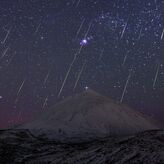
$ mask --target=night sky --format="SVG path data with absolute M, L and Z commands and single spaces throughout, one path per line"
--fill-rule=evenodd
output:
M 164 0 L 66 0 L 0 0 L 0 128 L 5 127 L 28 120 L 42 110 L 45 110 L 66 97 L 75 93 L 81 92 L 88 88 L 95 90 L 103 94 L 128 105 L 137 110 L 147 114 L 152 117 L 164 122 Z

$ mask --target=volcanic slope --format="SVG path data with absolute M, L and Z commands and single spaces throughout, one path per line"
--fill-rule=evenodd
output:
M 111 99 L 101 95 L 90 89 L 80 94 L 77 94 L 71 97 L 66 98 L 65 100 L 59 103 L 53 107 L 45 111 L 45 110 L 40 114 L 32 121 L 25 123 L 17 127 L 19 129 L 28 129 L 32 131 L 37 131 L 40 136 L 44 134 L 50 138 L 51 137 L 54 139 L 61 140 L 61 141 L 66 139 L 75 140 L 85 140 L 102 137 L 113 136 L 119 136 L 132 134 L 143 131 L 147 130 L 158 129 L 154 122 L 142 114 L 130 108 L 123 104 L 121 104 Z

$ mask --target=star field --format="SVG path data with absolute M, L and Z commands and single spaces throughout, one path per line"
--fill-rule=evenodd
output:
M 159 120 L 164 122 L 164 58 L 164 0 L 138 0 L 134 1 L 126 0 L 53 0 L 1 0 L 0 3 L 0 92 L 0 127 L 6 127 L 29 119 L 41 110 L 45 110 L 66 97 L 75 93 L 81 92 L 89 88 L 93 89 L 122 103 L 127 104 L 137 110 L 147 114 Z

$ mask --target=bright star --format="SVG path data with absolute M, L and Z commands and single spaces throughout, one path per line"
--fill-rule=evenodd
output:
M 86 45 L 88 43 L 87 39 L 83 39 L 80 43 L 80 45 Z
M 86 85 L 85 90 L 88 90 L 90 88 L 87 86 Z

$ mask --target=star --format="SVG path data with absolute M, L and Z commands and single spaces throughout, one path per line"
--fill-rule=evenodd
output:
M 85 86 L 85 90 L 88 90 L 90 88 L 87 86 Z
M 41 40 L 45 39 L 43 38 L 45 37 L 41 36 Z
M 80 45 L 85 45 L 89 42 L 88 41 L 87 39 L 83 39 L 80 43 Z

